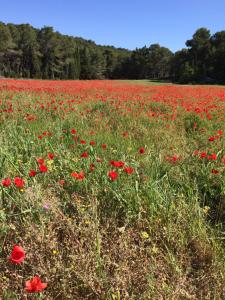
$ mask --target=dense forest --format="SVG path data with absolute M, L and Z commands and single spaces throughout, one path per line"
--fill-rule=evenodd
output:
M 133 51 L 128 50 L 111 46 L 103 46 L 97 45 L 92 41 L 61 34 L 57 32 L 51 27 L 45 27 L 37 29 L 28 24 L 15 25 L 0 23 L 0 76 L 4 77 L 23 78 L 60 79 L 149 79 L 162 80 L 168 79 L 176 82 L 185 83 L 225 83 L 225 31 L 221 31 L 211 35 L 209 30 L 205 28 L 198 29 L 190 40 L 186 41 L 187 48 L 182 49 L 174 53 L 167 48 L 163 47 L 158 44 L 153 44 L 148 47 L 138 48 Z

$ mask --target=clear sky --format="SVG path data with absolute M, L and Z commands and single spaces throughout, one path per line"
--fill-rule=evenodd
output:
M 45 25 L 53 26 L 55 30 L 68 35 L 78 36 L 95 41 L 97 44 L 112 45 L 129 49 L 133 49 L 154 43 L 158 43 L 175 51 L 185 46 L 185 41 L 191 37 L 197 28 L 206 27 L 213 33 L 217 31 L 225 30 L 225 0 L 136 0 L 38 0 L 34 1 L 30 0 L 0 0 L 0 21 L 7 23 L 28 23 L 39 29 Z

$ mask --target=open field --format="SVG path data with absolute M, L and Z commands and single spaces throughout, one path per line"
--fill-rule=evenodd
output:
M 142 80 L 120 80 L 120 82 L 126 83 L 134 85 L 141 85 L 154 86 L 165 85 L 167 86 L 174 85 L 173 83 L 164 81 L 156 81 L 144 79 L 140 79 Z
M 80 300 L 84 299 L 121 300 L 171 299 L 176 300 L 219 300 L 225 299 L 224 227 L 225 215 L 225 87 L 161 85 L 148 86 L 118 81 L 49 81 L 27 80 L 0 80 L 0 191 L 0 299 L 7 300 L 39 299 L 52 300 Z M 48 286 L 40 285 L 40 293 L 35 293 L 28 281 L 37 275 Z M 19 257 L 13 254 L 12 250 L 15 245 L 22 247 Z
M 170 81 L 162 80 L 153 80 L 142 79 L 138 80 L 119 80 L 120 82 L 127 83 L 134 85 L 139 85 L 156 86 L 162 86 L 160 85 L 167 86 L 172 86 L 170 85 L 176 86 L 174 85 L 178 86 L 203 87 L 225 87 L 225 85 L 211 84 L 206 85 L 194 84 L 182 84 L 174 83 Z

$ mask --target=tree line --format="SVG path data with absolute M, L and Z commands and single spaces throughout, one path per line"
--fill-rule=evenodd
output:
M 182 83 L 195 82 L 214 82 L 225 83 L 225 31 L 221 31 L 211 35 L 209 30 L 205 28 L 201 28 L 196 31 L 191 39 L 186 42 L 186 48 L 173 53 L 169 49 L 158 44 L 153 44 L 148 47 L 137 48 L 133 51 L 121 48 L 116 48 L 112 46 L 103 46 L 97 45 L 92 41 L 81 38 L 63 35 L 56 31 L 51 27 L 46 26 L 40 29 L 37 29 L 28 24 L 24 24 L 16 25 L 11 23 L 7 24 L 0 22 L 0 76 L 18 78 L 55 79 L 149 79 L 162 80 L 167 79 Z

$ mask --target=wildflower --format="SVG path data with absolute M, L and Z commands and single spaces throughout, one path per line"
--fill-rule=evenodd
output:
M 48 168 L 44 165 L 43 164 L 39 166 L 40 173 L 41 172 L 47 172 L 48 170 Z
M 46 202 L 43 206 L 43 207 L 45 210 L 49 210 L 50 209 L 50 205 L 47 203 Z
M 17 188 L 23 188 L 25 184 L 24 180 L 23 179 L 19 177 L 15 177 L 14 179 L 14 183 Z
M 142 154 L 146 153 L 145 152 L 145 148 L 143 147 L 142 147 L 139 149 L 139 153 Z
M 148 239 L 149 238 L 149 234 L 145 231 L 142 231 L 141 233 L 141 237 L 144 239 Z
M 117 179 L 118 177 L 118 173 L 115 171 L 109 171 L 108 173 L 108 177 L 113 181 Z
M 80 140 L 81 145 L 82 144 L 86 144 L 86 141 L 84 140 Z
M 214 153 L 210 154 L 212 155 L 208 155 L 207 159 L 210 160 L 216 160 L 217 159 L 217 155 Z
M 215 137 L 213 136 L 208 139 L 211 143 L 212 142 L 215 140 Z
M 60 180 L 57 182 L 61 185 L 64 185 L 65 184 L 65 180 Z
M 95 142 L 94 141 L 90 141 L 90 145 L 93 146 L 95 145 Z
M 167 155 L 166 160 L 172 163 L 175 163 L 179 158 L 179 157 L 175 155 L 173 156 L 168 156 Z
M 132 174 L 133 172 L 134 171 L 132 167 L 125 167 L 124 170 L 127 174 Z
M 90 163 L 90 171 L 94 171 L 95 167 L 96 166 L 92 163 L 91 165 Z
M 208 214 L 209 210 L 210 212 L 210 207 L 208 206 L 204 206 L 203 210 L 204 214 Z
M 201 158 L 205 158 L 207 155 L 207 153 L 206 152 L 202 152 L 200 155 Z
M 44 159 L 40 158 L 38 158 L 37 161 L 39 165 L 44 164 Z
M 7 187 L 11 185 L 11 179 L 10 178 L 6 178 L 2 180 L 2 185 L 5 187 Z
M 218 174 L 220 172 L 218 170 L 214 169 L 212 169 L 211 172 L 213 174 Z
M 36 171 L 34 170 L 30 170 L 29 175 L 31 177 L 35 177 L 36 175 Z
M 40 292 L 41 291 L 47 287 L 47 284 L 42 282 L 40 278 L 38 277 L 40 276 L 35 276 L 30 280 L 26 281 L 25 286 L 25 290 L 30 293 L 36 292 Z
M 52 153 L 48 153 L 48 157 L 50 160 L 54 159 L 54 154 Z
M 101 146 L 104 151 L 107 147 L 107 145 L 106 144 L 102 144 L 102 146 Z
M 114 161 L 112 160 L 111 159 L 110 164 L 118 168 L 122 168 L 125 164 L 124 162 L 120 161 L 116 162 L 118 161 Z
M 76 173 L 78 172 L 74 172 L 70 174 L 72 175 L 71 176 L 79 180 L 83 180 L 85 177 L 84 172 Z
M 195 156 L 199 154 L 199 150 L 194 150 L 193 155 Z
M 19 264 L 23 262 L 25 258 L 25 252 L 23 248 L 19 246 L 15 245 L 14 245 L 13 249 L 9 258 L 10 261 L 14 264 Z
M 77 131 L 75 129 L 71 129 L 71 134 L 74 134 L 72 135 L 76 134 Z
M 87 152 L 83 152 L 81 155 L 82 158 L 87 158 L 88 157 L 88 153 Z

